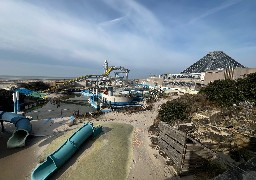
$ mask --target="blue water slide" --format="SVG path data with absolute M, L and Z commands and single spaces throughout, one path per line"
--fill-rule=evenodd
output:
M 19 88 L 15 90 L 18 91 L 20 93 L 24 94 L 28 96 L 31 96 L 39 98 L 45 98 L 46 96 L 46 94 L 44 93 L 40 93 L 36 91 L 34 91 L 24 88 Z
M 12 123 L 16 126 L 16 130 L 14 131 L 12 135 L 7 142 L 7 147 L 10 148 L 20 147 L 25 146 L 25 142 L 27 137 L 31 131 L 32 130 L 32 126 L 29 119 L 21 115 L 9 112 L 6 112 L 0 111 L 0 119 L 4 121 Z
M 32 92 L 33 94 L 33 91 L 25 88 L 20 88 L 15 91 L 18 91 L 20 93 L 27 95 L 31 94 Z
M 84 96 L 92 96 L 95 95 L 88 90 L 82 90 L 80 93 Z
M 76 152 L 83 142 L 91 136 L 96 136 L 101 133 L 102 129 L 102 126 L 94 128 L 92 123 L 88 123 L 86 124 L 85 124 L 74 133 L 71 137 L 67 139 L 65 143 L 54 152 L 46 158 L 46 159 L 42 164 L 38 165 L 32 173 L 31 175 L 31 179 L 34 180 L 39 180 L 46 179 L 65 163 L 68 159 L 72 157 L 72 155 Z

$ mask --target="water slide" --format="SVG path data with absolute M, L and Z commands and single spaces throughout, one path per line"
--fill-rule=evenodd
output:
M 29 119 L 21 115 L 15 114 L 16 113 L 6 112 L 0 111 L 0 119 L 4 121 L 13 123 L 16 127 L 16 129 L 13 133 L 12 135 L 7 142 L 7 148 L 12 148 L 25 146 L 25 142 L 27 137 L 31 131 L 32 130 L 32 126 Z
M 34 91 L 24 88 L 19 88 L 15 90 L 18 91 L 20 93 L 24 94 L 28 96 L 30 96 L 38 98 L 46 98 L 46 94 L 45 93 L 41 93 L 36 91 Z
M 101 133 L 102 129 L 102 127 L 101 126 L 94 128 L 92 123 L 88 123 L 86 124 L 85 124 L 79 129 L 69 138 L 68 138 L 66 142 L 53 153 L 47 157 L 45 161 L 41 164 L 37 166 L 33 172 L 32 171 L 31 178 L 33 180 L 39 180 L 46 179 L 58 169 L 76 152 L 83 142 L 91 136 L 97 137 L 96 136 Z

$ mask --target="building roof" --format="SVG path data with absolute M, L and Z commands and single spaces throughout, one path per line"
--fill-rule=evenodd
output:
M 245 68 L 245 66 L 244 66 L 235 60 L 228 56 L 228 55 L 221 51 L 212 51 L 214 52 L 210 52 L 205 56 L 183 71 L 180 73 L 199 73 L 204 72 L 210 70 L 217 70 L 226 69 L 231 67 L 235 68 L 236 67 L 240 67 Z

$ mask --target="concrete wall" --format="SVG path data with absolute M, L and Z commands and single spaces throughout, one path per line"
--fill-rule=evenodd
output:
M 206 85 L 211 82 L 216 80 L 220 80 L 225 79 L 225 78 L 224 74 L 225 70 L 221 70 L 219 71 L 209 71 L 205 72 L 205 75 L 203 84 Z M 236 79 L 246 77 L 244 76 L 251 73 L 255 73 L 256 72 L 256 68 L 238 68 L 234 69 L 233 79 Z
M 205 74 L 203 84 L 207 85 L 208 84 L 212 81 L 218 80 L 220 79 L 224 79 L 224 70 L 220 70 L 222 71 L 209 71 L 205 72 Z
M 236 68 L 234 72 L 234 79 L 242 78 L 246 75 L 251 73 L 255 73 L 256 72 L 256 68 Z

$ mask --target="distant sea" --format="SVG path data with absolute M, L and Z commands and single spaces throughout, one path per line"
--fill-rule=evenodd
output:
M 44 80 L 59 79 L 72 79 L 76 77 L 59 77 L 43 76 L 16 76 L 4 75 L 0 75 L 0 79 L 9 80 Z

